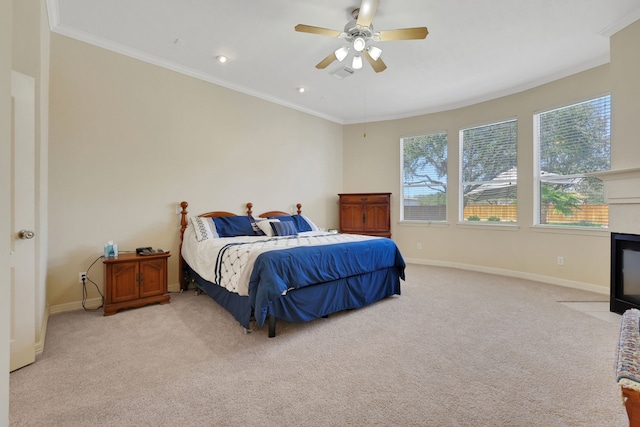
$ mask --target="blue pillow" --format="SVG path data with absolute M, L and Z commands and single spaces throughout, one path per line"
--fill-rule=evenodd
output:
M 275 236 L 294 236 L 298 234 L 298 232 L 293 221 L 289 221 L 285 220 L 286 221 L 271 222 L 270 224 L 273 230 Z
M 249 216 L 228 216 L 226 217 L 217 217 L 213 218 L 219 236 L 222 237 L 249 236 L 255 236 L 256 234 L 253 228 L 251 220 Z
M 257 222 L 253 216 L 252 215 L 248 215 L 249 219 L 251 223 L 252 228 L 255 234 L 256 235 L 261 236 L 265 236 L 265 232 L 258 226 Z
M 297 231 L 299 232 L 312 231 L 312 228 L 302 215 L 290 215 L 285 216 L 278 216 L 268 217 L 271 219 L 277 219 L 283 222 L 287 221 L 289 222 L 293 222 Z
M 310 225 L 303 216 L 299 215 L 292 215 L 291 217 L 293 221 L 296 225 L 298 232 L 301 232 L 312 231 L 312 227 Z

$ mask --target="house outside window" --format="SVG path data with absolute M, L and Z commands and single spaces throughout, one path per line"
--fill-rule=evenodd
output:
M 598 178 L 587 176 L 588 173 L 610 170 L 610 95 L 602 97 L 552 110 L 539 113 L 534 116 L 534 139 L 537 149 L 535 186 L 536 192 L 536 210 L 535 225 L 608 228 L 608 207 L 605 202 L 603 183 Z
M 442 132 L 401 138 L 401 151 L 402 163 L 401 168 L 402 190 L 401 221 L 446 221 L 447 215 L 447 132 Z
M 461 158 L 461 192 L 460 196 L 461 200 L 460 220 L 468 223 L 497 224 L 517 222 L 517 119 L 505 121 L 460 130 Z

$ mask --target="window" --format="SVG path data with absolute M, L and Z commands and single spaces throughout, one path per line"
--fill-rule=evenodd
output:
M 608 227 L 608 207 L 605 203 L 602 180 L 584 175 L 590 172 L 610 170 L 610 95 L 534 115 L 534 136 L 538 149 L 536 185 L 536 224 L 560 226 Z
M 462 221 L 482 221 L 483 223 L 494 224 L 517 221 L 517 120 L 506 121 L 460 130 L 461 150 L 461 196 L 463 209 L 460 214 Z
M 446 221 L 447 177 L 447 132 L 441 132 L 432 134 L 401 138 L 402 169 L 402 188 L 403 200 L 401 208 L 401 219 L 408 221 Z

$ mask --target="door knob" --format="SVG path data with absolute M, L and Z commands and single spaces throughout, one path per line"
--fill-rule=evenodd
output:
M 34 231 L 30 230 L 23 229 L 18 232 L 18 236 L 22 239 L 32 239 L 35 235 Z

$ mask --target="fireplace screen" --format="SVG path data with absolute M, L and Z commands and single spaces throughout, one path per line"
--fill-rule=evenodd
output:
M 611 238 L 611 286 L 610 311 L 622 314 L 626 310 L 632 308 L 640 308 L 640 236 L 636 235 L 620 233 L 612 233 Z

